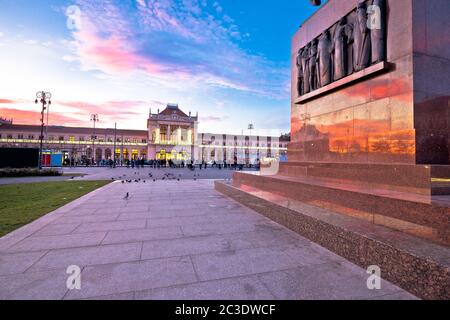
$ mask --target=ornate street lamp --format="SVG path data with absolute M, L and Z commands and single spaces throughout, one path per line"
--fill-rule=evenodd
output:
M 252 134 L 253 129 L 254 131 L 254 125 L 253 124 L 249 124 L 248 127 L 249 132 L 250 130 L 250 137 Z
M 93 123 L 93 128 L 92 145 L 92 158 L 93 162 L 92 165 L 94 164 L 95 156 L 95 149 L 96 131 L 96 124 L 99 120 L 99 118 L 98 114 L 92 114 L 91 116 L 91 120 Z
M 41 91 L 36 93 L 36 97 L 35 104 L 39 104 L 40 103 L 42 104 L 41 119 L 41 130 L 40 137 L 39 158 L 38 162 L 39 170 L 43 169 L 42 168 L 42 159 L 43 149 L 44 127 L 45 123 L 44 121 L 45 111 L 51 104 L 51 98 L 52 96 L 50 92 Z

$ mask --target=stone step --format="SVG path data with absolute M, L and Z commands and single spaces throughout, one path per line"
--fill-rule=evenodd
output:
M 381 225 L 432 241 L 443 245 L 450 246 L 450 196 L 431 196 L 383 188 L 376 188 L 359 183 L 332 179 L 302 177 L 274 176 L 265 176 L 254 173 L 235 173 L 232 185 L 239 188 L 252 187 L 279 195 L 311 205 L 331 210 L 341 214 L 361 219 L 377 225 Z
M 317 179 L 336 179 L 351 183 L 359 183 L 376 188 L 386 188 L 394 190 L 427 195 L 450 195 L 450 166 L 428 165 L 383 164 L 366 164 L 324 163 L 297 162 L 280 163 L 279 175 L 295 177 L 305 177 Z
M 244 205 L 285 226 L 312 241 L 364 268 L 375 265 L 380 267 L 382 272 L 382 278 L 391 282 L 419 297 L 425 299 L 450 299 L 450 249 L 423 239 L 377 225 L 363 219 L 359 219 L 307 204 L 284 196 L 247 185 L 243 185 L 239 188 L 227 182 L 215 181 L 215 189 Z

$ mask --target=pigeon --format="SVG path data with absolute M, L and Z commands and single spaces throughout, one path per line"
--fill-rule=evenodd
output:
M 124 198 L 126 201 L 129 197 L 129 193 L 127 192 Z

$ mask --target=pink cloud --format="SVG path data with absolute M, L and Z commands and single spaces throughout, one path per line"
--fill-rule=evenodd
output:
M 31 125 L 36 125 L 40 124 L 41 113 L 37 111 L 29 111 L 10 108 L 0 108 L 0 114 L 4 117 L 13 119 L 14 123 L 24 124 Z M 49 122 L 60 125 L 77 126 L 84 125 L 86 122 L 78 119 L 74 117 L 67 116 L 57 113 L 51 113 L 49 118 Z
M 94 113 L 104 116 L 134 116 L 141 115 L 142 113 L 147 111 L 147 107 L 149 108 L 156 104 L 160 105 L 162 103 L 156 102 L 134 101 L 110 101 L 102 103 L 93 103 L 77 101 L 63 101 L 61 102 L 57 102 L 61 105 L 66 106 L 73 108 L 77 110 L 75 113 L 82 115 Z
M 17 102 L 15 100 L 5 99 L 0 99 L 0 104 L 13 104 Z
M 88 69 L 94 68 L 113 73 L 120 72 L 131 72 L 137 70 L 143 70 L 149 73 L 157 73 L 161 72 L 162 67 L 153 62 L 149 59 L 141 56 L 135 52 L 129 41 L 123 37 L 114 34 L 105 38 L 98 36 L 98 32 L 94 26 L 87 21 L 83 21 L 83 27 L 74 33 L 74 36 L 77 41 L 77 48 L 80 59 Z

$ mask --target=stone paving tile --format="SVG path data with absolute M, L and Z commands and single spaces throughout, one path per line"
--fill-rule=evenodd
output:
M 139 230 L 112 231 L 107 234 L 105 238 L 102 242 L 102 244 L 111 244 L 124 243 L 144 241 L 156 240 L 171 239 L 184 237 L 180 227 L 176 226 L 169 227 L 151 228 Z
M 56 216 L 49 215 L 38 220 L 31 228 L 25 227 L 8 237 L 0 238 L 0 299 L 111 299 L 282 299 L 373 299 L 415 299 L 410 295 L 386 282 L 381 292 L 367 293 L 365 271 L 304 238 L 214 191 L 212 180 L 177 182 L 170 181 L 134 184 L 115 183 L 108 186 L 107 192 L 96 192 L 94 196 L 62 208 Z M 68 265 L 82 266 L 82 290 L 66 292 L 67 275 L 65 271 Z M 127 191 L 132 195 L 132 200 L 126 201 L 122 198 Z
M 310 246 L 312 244 L 303 238 L 298 238 L 294 236 L 286 230 L 273 230 L 269 231 L 260 231 L 237 233 L 226 234 L 222 234 L 221 237 L 233 242 L 233 244 L 248 248 L 253 247 L 263 247 L 276 246 L 288 244 L 293 244 Z
M 110 295 L 97 297 L 92 297 L 84 299 L 85 300 L 105 301 L 111 301 L 109 300 L 118 301 L 135 300 L 135 293 L 133 292 L 129 292 L 127 293 L 123 293 Z
M 226 219 L 221 223 L 204 223 L 186 225 L 182 226 L 183 233 L 187 236 L 195 236 L 217 234 L 222 234 L 242 232 L 251 232 L 256 231 L 262 228 L 269 230 L 271 229 L 271 225 L 263 222 L 253 223 L 240 223 L 237 221 L 233 221 L 233 219 Z M 278 229 L 278 227 L 272 227 Z
M 116 220 L 118 221 L 137 220 L 143 220 L 149 219 L 151 218 L 151 214 L 148 212 L 140 212 L 136 213 L 121 213 Z
M 233 240 L 228 240 L 222 237 L 216 235 L 214 236 L 186 237 L 177 239 L 163 240 L 144 242 L 141 256 L 143 260 L 167 257 L 173 257 L 206 253 L 223 252 L 252 247 L 251 244 L 246 244 L 242 242 L 233 243 Z
M 135 293 L 135 300 L 185 300 L 189 301 L 196 300 L 271 300 L 275 298 L 259 280 L 257 276 L 245 276 L 247 277 L 230 278 L 230 279 L 210 281 L 187 285 L 178 286 L 167 288 L 154 289 Z
M 63 298 L 67 291 L 66 283 L 68 275 L 65 270 L 56 270 L 49 272 L 42 272 L 21 274 L 10 276 L 0 276 L 0 300 L 59 300 Z
M 258 277 L 275 297 L 282 300 L 334 300 L 367 299 L 383 295 L 401 292 L 401 289 L 387 282 L 383 281 L 381 290 L 369 290 L 367 287 L 367 276 L 363 269 L 359 268 L 348 263 L 331 262 L 331 263 L 303 267 L 260 275 Z M 402 294 L 410 295 L 404 292 Z
M 106 207 L 98 209 L 95 212 L 95 214 L 105 214 L 103 215 L 112 214 L 117 214 L 121 213 L 123 204 L 117 204 L 111 203 L 106 206 Z
M 150 215 L 150 219 L 167 218 L 189 217 L 191 217 L 198 216 L 203 217 L 208 215 L 208 213 L 201 210 L 202 209 L 196 208 L 181 208 L 177 209 L 165 208 L 164 212 L 158 211 L 160 212 L 151 212 Z
M 18 252 L 35 251 L 55 249 L 68 248 L 99 245 L 104 238 L 106 234 L 105 232 L 97 232 L 93 233 L 74 234 L 58 236 L 36 237 L 30 237 L 18 243 L 7 250 L 7 252 Z
M 75 299 L 109 295 L 134 291 L 141 291 L 161 287 L 165 287 L 196 282 L 197 280 L 191 261 L 188 256 L 179 258 L 174 258 L 125 263 L 86 267 L 81 274 L 82 284 L 82 290 L 70 291 L 67 296 L 68 299 Z
M 311 251 L 303 247 L 299 247 L 294 245 L 279 246 L 249 249 L 192 256 L 194 266 L 201 280 L 209 280 L 222 279 L 232 277 L 289 269 L 301 266 L 320 264 L 333 261 L 332 254 L 323 256 L 313 255 Z
M 127 230 L 144 229 L 146 226 L 146 220 L 133 220 L 129 221 L 124 221 L 106 222 L 84 223 L 80 226 L 74 231 L 75 234 L 82 233 L 97 232 L 106 231 Z
M 46 226 L 35 233 L 31 236 L 46 236 L 63 235 L 72 233 L 75 229 L 81 225 L 81 223 L 75 223 L 57 224 L 53 223 Z
M 122 262 L 139 261 L 142 248 L 142 243 L 127 243 L 129 244 L 106 245 L 91 247 L 76 248 L 70 249 L 53 250 L 49 252 L 29 269 L 27 272 L 42 271 L 51 269 L 66 268 L 72 265 L 78 266 L 81 268 L 85 266 L 94 265 L 116 263 Z
M 65 214 L 65 216 L 88 216 L 96 214 L 98 212 L 99 208 L 93 209 L 84 209 L 76 208 L 71 211 Z
M 406 300 L 420 300 L 420 299 L 409 293 L 402 291 L 399 292 L 390 294 L 379 296 L 373 297 L 367 300 L 389 300 L 393 301 Z
M 54 224 L 72 224 L 76 223 L 76 224 L 92 222 L 109 222 L 116 221 L 120 214 L 118 213 L 116 214 L 99 214 L 84 216 L 64 216 L 54 221 Z
M 129 214 L 136 213 L 146 212 L 149 210 L 147 205 L 144 205 L 140 206 L 127 206 L 122 208 L 122 210 L 120 210 L 120 213 L 131 213 Z
M 45 254 L 48 252 L 46 251 L 40 251 L 36 252 L 31 252 L 8 254 L 0 254 L 0 276 L 18 274 L 25 272 L 29 268 Z

